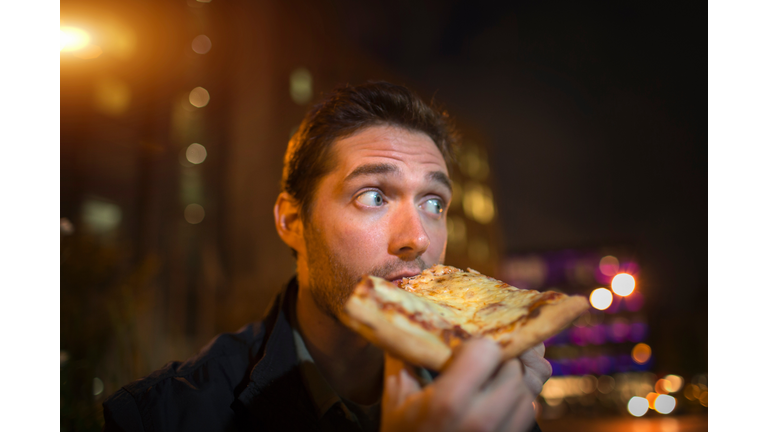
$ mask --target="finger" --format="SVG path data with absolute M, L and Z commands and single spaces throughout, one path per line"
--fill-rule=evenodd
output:
M 540 367 L 541 361 L 544 357 L 545 349 L 544 345 L 542 343 L 522 353 L 519 357 L 523 364 L 527 366 L 533 366 L 538 364 Z
M 421 390 L 421 388 L 414 369 L 412 365 L 407 364 L 401 360 L 388 354 L 385 354 L 384 377 L 384 394 L 382 398 L 382 404 L 392 408 L 400 406 L 408 396 Z
M 533 394 L 535 396 L 540 393 L 544 383 L 548 380 L 552 373 L 552 368 L 550 363 L 545 359 L 534 349 L 526 351 L 520 358 L 524 366 L 525 378 L 526 383 Z
M 502 427 L 497 430 L 507 432 L 529 432 L 535 420 L 535 410 L 533 406 L 534 397 L 528 393 L 523 396 L 510 411 L 510 413 Z
M 461 423 L 459 430 L 497 430 L 508 421 L 510 415 L 521 400 L 530 398 L 530 394 L 523 380 L 522 364 L 516 359 L 505 362 L 491 380 L 481 394 L 476 397 Z
M 493 374 L 500 362 L 501 356 L 500 348 L 494 341 L 480 338 L 471 340 L 462 345 L 451 359 L 448 366 L 433 384 L 436 394 L 451 398 L 457 404 L 462 404 L 472 398 Z

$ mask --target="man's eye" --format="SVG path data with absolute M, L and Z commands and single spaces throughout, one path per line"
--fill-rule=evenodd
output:
M 437 214 L 441 214 L 444 210 L 444 206 L 441 200 L 433 198 L 426 201 L 424 205 L 425 210 L 432 213 Z
M 383 198 L 381 193 L 376 191 L 368 191 L 363 193 L 357 197 L 357 201 L 364 205 L 368 206 L 377 207 L 383 205 Z

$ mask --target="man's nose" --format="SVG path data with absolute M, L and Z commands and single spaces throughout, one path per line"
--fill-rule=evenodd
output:
M 426 251 L 430 244 L 429 236 L 424 228 L 418 208 L 414 205 L 410 204 L 401 206 L 394 212 L 389 245 L 389 254 L 397 256 L 405 261 L 410 261 L 414 260 L 420 256 Z

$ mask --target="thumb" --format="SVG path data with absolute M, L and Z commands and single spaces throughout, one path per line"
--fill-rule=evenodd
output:
M 385 354 L 384 377 L 384 394 L 382 398 L 382 410 L 389 410 L 394 409 L 402 404 L 410 395 L 422 391 L 414 367 L 406 363 L 401 360 L 387 353 Z

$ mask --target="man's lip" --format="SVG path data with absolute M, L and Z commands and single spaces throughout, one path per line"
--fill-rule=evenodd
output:
M 402 279 L 410 277 L 415 276 L 421 273 L 422 272 L 404 272 L 406 273 L 401 273 L 394 276 L 384 278 L 387 280 L 393 283 L 398 284 Z

